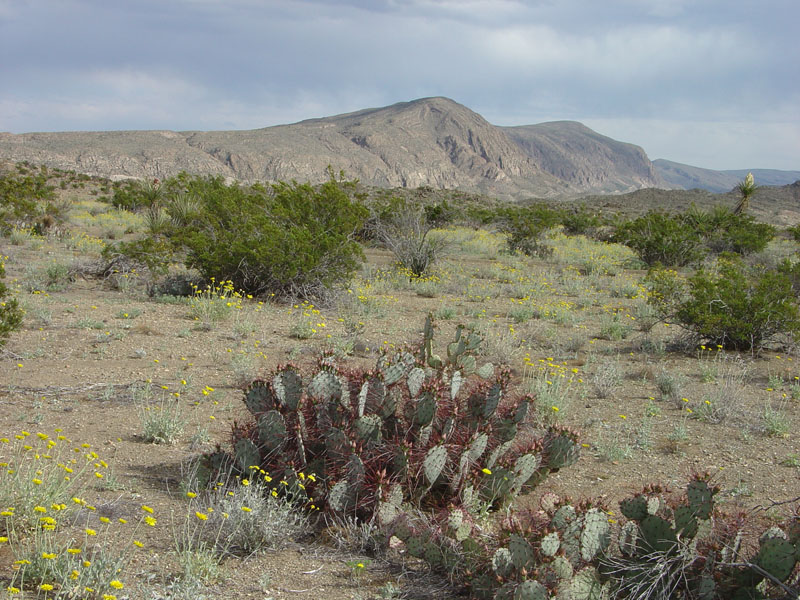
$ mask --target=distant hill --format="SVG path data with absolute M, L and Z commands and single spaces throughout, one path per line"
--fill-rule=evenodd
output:
M 703 189 L 718 193 L 723 193 L 732 190 L 749 172 L 753 173 L 757 185 L 782 186 L 800 180 L 800 171 L 786 171 L 767 169 L 758 169 L 728 170 L 720 171 L 700 168 L 662 159 L 657 159 L 652 161 L 657 173 L 670 187 L 685 189 Z
M 246 182 L 284 180 L 320 182 L 326 178 L 328 165 L 371 186 L 412 188 L 421 186 L 483 193 L 503 198 L 572 197 L 587 193 L 617 193 L 665 184 L 641 148 L 605 137 L 576 122 L 560 122 L 518 127 L 495 127 L 475 112 L 447 98 L 428 98 L 341 115 L 254 130 L 201 132 L 130 131 L 0 134 L 0 158 L 42 164 L 105 177 L 164 178 L 183 170 L 193 173 L 225 176 Z

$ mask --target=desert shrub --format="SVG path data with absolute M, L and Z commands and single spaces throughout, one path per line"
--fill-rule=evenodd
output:
M 17 299 L 9 297 L 9 291 L 3 280 L 5 277 L 5 265 L 4 261 L 5 257 L 0 256 L 0 347 L 2 347 L 11 333 L 21 327 L 23 316 L 23 311 L 20 307 Z
M 165 188 L 158 179 L 147 181 L 131 180 L 115 183 L 113 194 L 111 201 L 112 205 L 118 208 L 131 211 L 137 211 L 141 209 L 157 206 L 161 201 L 165 194 Z
M 595 230 L 603 224 L 602 219 L 593 211 L 584 205 L 573 209 L 565 209 L 561 214 L 560 220 L 563 226 L 564 233 L 570 235 L 590 235 Z
M 228 281 L 237 289 L 255 295 L 269 291 L 279 295 L 308 296 L 318 294 L 351 276 L 363 255 L 354 235 L 366 216 L 366 208 L 351 200 L 349 193 L 351 185 L 331 175 L 330 181 L 317 187 L 306 184 L 279 182 L 266 189 L 261 186 L 226 185 L 222 177 L 184 178 L 181 183 L 186 195 L 164 200 L 162 206 L 150 205 L 154 209 L 165 211 L 171 217 L 159 220 L 158 227 L 139 240 L 116 245 L 106 252 L 111 255 L 118 253 L 142 262 L 155 274 L 164 274 L 172 258 L 181 259 L 188 268 L 196 269 L 205 280 Z M 164 184 L 169 190 L 176 186 L 173 180 Z
M 724 206 L 716 206 L 708 211 L 701 211 L 693 205 L 679 217 L 683 223 L 698 233 L 709 250 L 714 253 L 733 252 L 744 255 L 762 251 L 775 236 L 775 228 L 768 224 L 755 222 L 754 218 L 745 214 L 736 214 Z
M 56 202 L 54 187 L 48 184 L 47 170 L 43 168 L 39 173 L 33 174 L 10 173 L 0 177 L 0 233 L 6 234 L 15 228 L 30 228 L 39 235 L 56 223 L 62 221 L 65 215 L 66 204 Z
M 543 242 L 546 232 L 560 222 L 561 216 L 558 211 L 541 204 L 535 204 L 527 207 L 510 207 L 497 211 L 501 229 L 508 234 L 508 247 L 511 252 L 521 252 L 530 256 L 546 257 L 552 253 L 552 249 Z
M 414 277 L 420 277 L 427 273 L 437 260 L 446 245 L 446 239 L 429 235 L 437 221 L 441 221 L 445 218 L 446 212 L 442 205 L 426 206 L 408 201 L 401 197 L 395 197 L 371 208 L 372 214 L 367 226 L 369 236 L 376 240 L 392 253 L 402 266 L 409 270 Z
M 702 244 L 702 238 L 696 230 L 685 225 L 680 219 L 660 211 L 651 211 L 637 219 L 619 224 L 613 236 L 613 240 L 631 247 L 647 265 L 685 266 L 702 258 L 705 254 Z
M 688 296 L 675 304 L 674 318 L 683 326 L 692 331 L 708 343 L 720 345 L 725 348 L 744 350 L 757 349 L 780 334 L 795 336 L 800 330 L 800 315 L 789 275 L 773 270 L 760 271 L 746 265 L 741 259 L 734 257 L 724 257 L 718 261 L 716 271 L 699 270 L 688 279 Z

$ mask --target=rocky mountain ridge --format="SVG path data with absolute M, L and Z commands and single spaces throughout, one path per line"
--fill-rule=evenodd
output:
M 615 193 L 665 185 L 641 148 L 605 137 L 576 122 L 561 122 L 515 127 L 494 126 L 475 112 L 447 98 L 436 97 L 284 125 L 244 131 L 121 131 L 0 134 L 0 158 L 37 163 L 104 177 L 164 178 L 182 171 L 228 177 L 245 182 L 287 180 L 319 182 L 326 179 L 328 165 L 368 185 L 411 188 L 422 186 L 479 192 L 505 198 L 578 196 L 587 193 Z

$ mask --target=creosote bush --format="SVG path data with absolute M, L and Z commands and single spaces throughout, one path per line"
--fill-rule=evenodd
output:
M 0 256 L 0 348 L 4 345 L 10 334 L 21 327 L 23 316 L 23 312 L 16 298 L 10 298 L 8 290 L 3 280 L 5 277 L 5 265 L 4 261 L 6 257 Z
M 354 236 L 366 217 L 366 208 L 351 199 L 353 184 L 331 174 L 330 180 L 319 186 L 281 182 L 271 185 L 269 189 L 259 185 L 247 187 L 236 184 L 226 185 L 222 177 L 192 178 L 186 176 L 163 184 L 163 188 L 178 190 L 171 197 L 167 192 L 153 199 L 147 210 L 160 215 L 149 234 L 137 241 L 116 246 L 106 254 L 120 253 L 143 263 L 156 275 L 163 274 L 169 263 L 176 259 L 199 272 L 205 280 L 230 281 L 237 290 L 256 295 L 268 292 L 278 295 L 306 297 L 322 294 L 333 285 L 348 281 L 364 255 Z

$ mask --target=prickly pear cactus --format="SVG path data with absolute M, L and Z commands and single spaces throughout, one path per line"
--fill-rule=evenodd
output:
M 262 451 L 267 454 L 280 450 L 287 441 L 287 432 L 286 423 L 282 415 L 276 410 L 270 410 L 260 415 L 258 419 L 258 433 L 259 441 Z M 260 457 L 259 460 L 252 464 L 260 466 L 261 462 Z
M 583 518 L 583 525 L 580 540 L 580 544 L 581 558 L 588 563 L 591 562 L 607 549 L 610 543 L 610 526 L 606 514 L 597 508 L 592 508 L 586 512 Z

